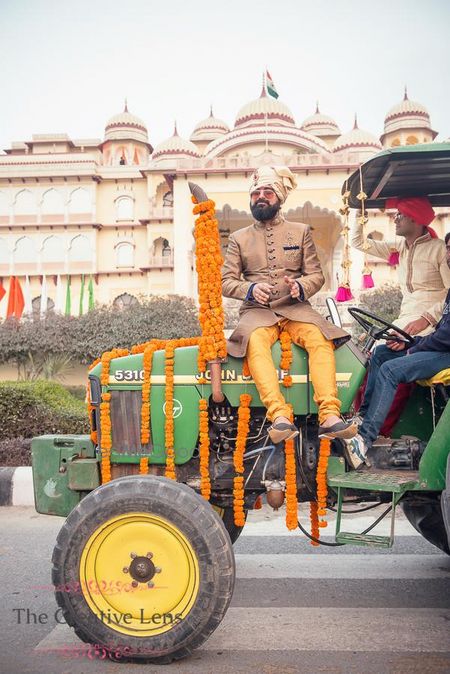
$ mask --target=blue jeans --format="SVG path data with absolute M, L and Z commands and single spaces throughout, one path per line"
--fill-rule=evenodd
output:
M 375 351 L 372 358 L 370 367 L 374 378 L 369 405 L 359 432 L 359 433 L 370 447 L 378 435 L 393 401 L 397 387 L 401 383 L 409 383 L 421 379 L 426 379 L 445 369 L 450 368 L 450 352 L 424 351 L 408 355 L 404 350 L 399 352 L 391 352 L 396 355 L 388 357 L 384 350 L 392 351 L 384 346 L 379 346 Z
M 358 414 L 363 417 L 366 415 L 370 405 L 378 374 L 382 364 L 385 362 L 405 355 L 405 351 L 394 351 L 391 349 L 384 345 L 379 345 L 374 350 L 371 355 L 369 368 L 366 386 L 362 403 L 358 411 Z

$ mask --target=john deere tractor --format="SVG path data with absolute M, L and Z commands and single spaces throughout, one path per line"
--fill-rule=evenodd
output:
M 270 444 L 266 412 L 242 360 L 228 357 L 198 372 L 198 345 L 177 347 L 174 354 L 173 399 L 167 409 L 165 348 L 155 349 L 152 357 L 149 442 L 142 443 L 143 352 L 111 358 L 106 380 L 103 361 L 88 372 L 92 436 L 44 436 L 33 439 L 32 448 L 36 511 L 66 517 L 53 553 L 53 579 L 58 604 L 79 638 L 104 650 L 112 658 L 126 658 L 143 662 L 168 663 L 186 656 L 203 643 L 222 621 L 232 597 L 235 575 L 233 544 L 241 532 L 243 522 L 235 524 L 233 487 L 236 474 L 233 458 L 236 447 L 240 395 L 251 394 L 249 426 L 244 456 L 244 516 L 264 498 L 277 509 L 283 503 L 286 487 L 285 446 Z M 428 540 L 449 554 L 449 481 L 446 472 L 450 447 L 450 404 L 448 400 L 449 370 L 417 386 L 390 437 L 377 440 L 369 455 L 373 467 L 359 472 L 348 469 L 338 439 L 332 443 L 327 469 L 328 505 L 338 510 L 334 544 L 388 547 L 393 545 L 395 508 L 400 502 L 409 521 Z M 385 198 L 409 193 L 430 195 L 436 205 L 450 204 L 450 145 L 401 148 L 380 153 L 362 167 L 368 208 L 383 206 Z M 314 403 L 306 351 L 292 344 L 291 387 L 284 389 L 299 432 L 294 444 L 297 500 L 301 502 L 316 502 L 319 448 L 317 407 Z M 362 340 L 348 342 L 336 350 L 337 386 L 344 416 L 352 414 L 354 401 L 365 376 L 371 349 L 378 339 L 386 338 L 394 325 L 356 307 L 349 310 L 365 331 Z M 343 504 L 386 505 L 383 514 L 392 517 L 391 536 L 370 534 L 379 518 L 365 532 L 351 533 L 342 529 Z M 200 454 L 199 399 L 207 400 L 209 452 L 208 466 L 210 489 L 209 500 L 200 495 L 203 474 Z M 166 422 L 168 413 L 173 418 L 175 479 L 167 479 Z M 358 207 L 359 171 L 347 182 L 350 206 Z M 105 428 L 110 436 L 107 470 L 104 463 Z M 273 362 L 279 368 L 281 352 L 278 342 L 272 349 Z M 330 319 L 338 324 L 340 319 L 333 301 L 329 303 Z M 300 521 L 299 528 L 316 543 L 322 542 Z M 110 428 L 103 422 L 107 400 Z M 411 339 L 398 329 L 401 339 Z

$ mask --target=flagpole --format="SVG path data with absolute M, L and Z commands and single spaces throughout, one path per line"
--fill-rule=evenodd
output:
M 268 121 L 267 111 L 267 107 L 264 115 L 265 121 L 265 152 L 268 153 L 269 151 L 268 136 L 267 119 Z M 267 91 L 266 76 L 264 72 L 263 74 L 263 89 L 265 92 L 267 97 Z

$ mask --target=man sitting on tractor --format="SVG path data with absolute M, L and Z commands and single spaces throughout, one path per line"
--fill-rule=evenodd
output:
M 268 433 L 274 443 L 293 438 L 299 432 L 290 420 L 290 410 L 280 390 L 278 375 L 271 357 L 271 348 L 283 330 L 288 332 L 293 342 L 307 350 L 309 357 L 309 365 L 315 400 L 319 409 L 319 435 L 326 434 L 330 437 L 352 437 L 356 432 L 356 425 L 343 422 L 340 416 L 340 402 L 337 395 L 334 348 L 346 342 L 350 337 L 345 331 L 328 322 L 317 313 L 307 300 L 324 285 L 324 278 L 309 226 L 301 223 L 287 222 L 279 211 L 290 191 L 296 188 L 296 180 L 289 168 L 281 166 L 265 166 L 258 169 L 253 176 L 250 188 L 250 208 L 255 220 L 253 224 L 230 235 L 222 276 L 222 289 L 224 296 L 242 300 L 239 324 L 228 341 L 228 352 L 235 357 L 247 356 L 249 369 L 272 425 Z
M 376 348 L 371 359 L 370 374 L 373 384 L 370 388 L 370 394 L 367 408 L 357 435 L 352 439 L 344 441 L 346 457 L 352 467 L 357 468 L 367 461 L 367 452 L 377 437 L 393 400 L 397 386 L 401 383 L 408 383 L 420 379 L 428 379 L 442 370 L 450 368 L 450 290 L 448 290 L 441 317 L 434 332 L 428 335 L 414 338 L 414 345 L 406 349 L 404 342 L 389 342 Z M 446 263 L 450 270 L 450 232 L 445 236 L 446 254 Z

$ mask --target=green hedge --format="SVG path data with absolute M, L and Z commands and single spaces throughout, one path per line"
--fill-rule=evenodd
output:
M 0 441 L 19 437 L 28 438 L 47 433 L 54 434 L 60 434 L 73 433 L 80 434 L 89 432 L 88 414 L 86 404 L 72 395 L 61 385 L 55 382 L 47 381 L 37 381 L 35 382 L 0 382 Z

